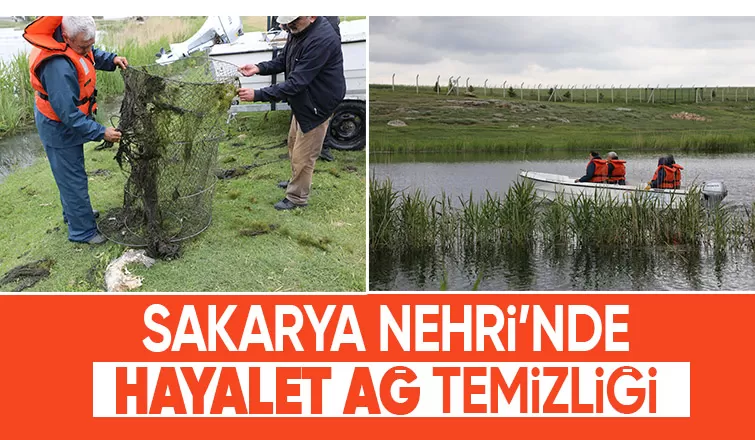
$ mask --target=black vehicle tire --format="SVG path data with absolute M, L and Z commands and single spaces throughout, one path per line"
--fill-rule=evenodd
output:
M 364 149 L 366 145 L 366 106 L 364 101 L 347 100 L 341 103 L 336 109 L 330 123 L 324 143 L 325 146 L 338 150 L 355 151 Z

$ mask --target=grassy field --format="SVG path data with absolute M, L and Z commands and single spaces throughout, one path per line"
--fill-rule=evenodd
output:
M 10 20 L 0 20 L 0 28 L 21 29 L 26 25 L 25 23 L 17 22 Z
M 747 151 L 755 149 L 755 102 L 706 102 L 702 104 L 643 103 L 605 102 L 540 102 L 499 96 L 484 96 L 481 90 L 476 91 L 477 97 L 436 95 L 429 87 L 421 87 L 418 95 L 414 87 L 398 86 L 394 92 L 390 86 L 370 85 L 370 150 L 375 152 L 512 151 L 567 149 L 583 151 L 591 149 L 619 148 L 640 150 L 697 151 Z M 694 113 L 703 117 L 706 121 L 675 119 L 671 116 L 682 112 Z M 389 126 L 388 121 L 401 120 L 407 125 L 402 127 Z
M 285 147 L 264 149 L 284 140 L 287 132 L 288 112 L 239 116 L 229 127 L 229 140 L 221 144 L 217 168 L 230 169 L 252 164 L 265 164 L 239 177 L 219 181 L 215 191 L 212 226 L 197 237 L 183 243 L 182 256 L 174 261 L 159 261 L 150 269 L 132 265 L 131 271 L 144 277 L 143 291 L 365 291 L 365 153 L 343 153 L 334 151 L 336 162 L 317 162 L 309 208 L 290 212 L 277 212 L 271 205 L 284 197 L 284 192 L 276 187 L 276 182 L 289 178 L 290 168 Z M 50 276 L 29 289 L 40 291 L 103 291 L 103 272 L 108 263 L 126 249 L 111 242 L 97 247 L 68 242 L 57 190 L 47 161 L 42 157 L 33 166 L 13 173 L 0 186 L 0 243 L 0 275 L 16 266 L 46 258 L 54 261 Z M 94 151 L 94 143 L 85 146 L 87 170 L 90 174 L 90 194 L 95 208 L 103 212 L 122 203 L 125 178 L 113 158 L 115 150 Z M 12 290 L 16 284 L 5 284 L 0 290 Z M 255 236 L 249 236 L 258 231 L 269 231 Z

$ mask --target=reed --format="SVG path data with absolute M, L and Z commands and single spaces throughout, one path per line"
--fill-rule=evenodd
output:
M 581 197 L 567 201 L 561 196 L 550 202 L 543 202 L 537 197 L 532 183 L 516 182 L 501 196 L 488 194 L 477 200 L 473 194 L 459 199 L 459 207 L 454 207 L 447 196 L 426 198 L 419 190 L 407 194 L 394 191 L 389 180 L 379 182 L 373 179 L 370 188 L 370 246 L 372 252 L 398 251 L 402 255 L 433 255 L 444 258 L 461 258 L 469 264 L 484 268 L 487 262 L 539 247 L 547 249 L 596 249 L 621 252 L 632 251 L 641 248 L 670 247 L 698 248 L 708 246 L 718 252 L 741 247 L 755 251 L 755 205 L 742 216 L 724 204 L 708 209 L 700 202 L 698 189 L 691 189 L 690 195 L 672 208 L 636 194 L 624 204 L 610 197 Z
M 397 225 L 395 219 L 394 209 L 399 197 L 399 193 L 393 190 L 391 181 L 387 179 L 381 182 L 372 178 L 370 186 L 371 190 L 370 195 L 369 213 L 370 217 L 370 247 L 375 248 L 388 247 L 393 243 L 396 232 Z
M 29 68 L 28 57 L 22 54 L 17 54 L 8 62 L 0 60 L 0 138 L 13 133 L 19 129 L 33 123 L 33 92 L 29 78 Z

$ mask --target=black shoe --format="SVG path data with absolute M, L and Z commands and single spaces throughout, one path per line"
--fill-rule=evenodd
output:
M 98 210 L 93 210 L 93 214 L 95 219 L 98 219 L 100 214 Z M 68 224 L 68 222 L 67 218 L 64 217 L 64 223 L 67 224 Z
M 307 206 L 307 204 L 296 204 L 292 202 L 286 198 L 285 198 L 273 205 L 276 210 L 290 210 L 298 208 L 302 208 Z
M 335 159 L 331 152 L 330 153 L 330 148 L 324 147 L 323 148 L 320 153 L 319 158 L 328 162 L 334 161 Z
M 278 182 L 277 186 L 282 189 L 286 189 L 288 187 L 289 181 L 281 181 L 279 182 Z

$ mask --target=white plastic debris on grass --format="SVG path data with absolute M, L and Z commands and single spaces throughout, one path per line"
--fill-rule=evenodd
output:
M 127 264 L 140 263 L 149 268 L 155 263 L 155 260 L 147 256 L 144 250 L 127 250 L 122 256 L 114 260 L 107 266 L 104 276 L 107 292 L 125 292 L 137 288 L 141 286 L 143 278 L 132 274 L 127 270 Z

